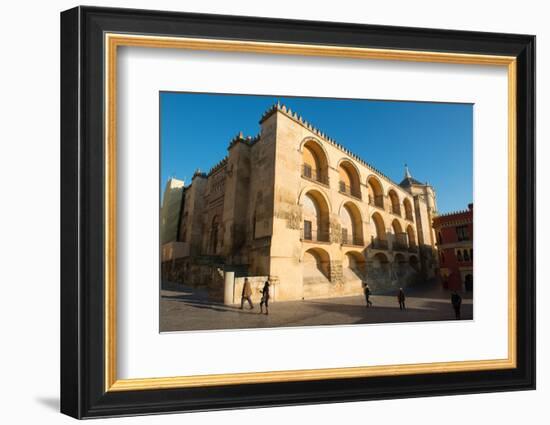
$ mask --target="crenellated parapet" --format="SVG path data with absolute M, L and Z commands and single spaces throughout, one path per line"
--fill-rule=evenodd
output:
M 207 174 L 203 172 L 199 169 L 197 168 L 194 173 L 192 177 L 192 179 L 195 179 L 196 177 L 205 178 L 207 177 Z
M 251 146 L 253 145 L 260 140 L 260 133 L 255 136 L 246 136 L 245 138 L 242 131 L 235 136 L 231 139 L 227 149 L 229 150 L 237 144 L 239 143 L 243 143 L 246 145 Z
M 228 157 L 226 156 L 215 165 L 211 168 L 207 175 L 208 177 L 212 175 L 227 165 Z
M 285 105 L 278 102 L 270 107 L 268 110 L 263 113 L 259 123 L 261 124 L 277 111 L 282 113 L 297 123 L 301 125 L 316 135 L 337 148 L 352 159 L 358 162 L 373 172 L 383 177 L 393 184 L 399 186 L 393 180 L 381 171 L 360 157 L 316 127 L 306 120 L 300 115 L 293 111 Z

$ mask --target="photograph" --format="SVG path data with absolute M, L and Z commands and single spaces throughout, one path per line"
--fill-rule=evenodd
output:
M 17 71 L 14 110 L 29 109 L 20 87 L 60 88 L 60 109 L 44 107 L 38 125 L 18 124 L 10 140 L 19 141 L 27 129 L 38 134 L 19 143 L 9 143 L 55 176 L 60 192 L 53 219 L 60 213 L 60 262 L 41 255 L 30 257 L 31 248 L 54 237 L 21 237 L 20 231 L 49 231 L 56 226 L 11 226 L 21 246 L 11 250 L 22 262 L 10 287 L 21 289 L 19 274 L 36 260 L 60 272 L 60 291 L 47 290 L 31 307 L 44 313 L 34 325 L 16 302 L 9 303 L 8 316 L 30 322 L 12 328 L 21 342 L 21 331 L 42 323 L 55 306 L 55 335 L 35 331 L 39 338 L 60 341 L 42 372 L 31 370 L 41 384 L 55 381 L 61 413 L 79 419 L 200 412 L 218 422 L 224 410 L 285 407 L 297 412 L 329 412 L 329 403 L 347 409 L 368 401 L 368 418 L 387 420 L 389 404 L 410 403 L 399 419 L 425 418 L 434 398 L 470 400 L 456 421 L 474 421 L 480 408 L 523 405 L 529 397 L 529 411 L 543 399 L 537 388 L 536 225 L 536 34 L 546 28 L 541 12 L 530 27 L 518 8 L 499 8 L 499 20 L 490 19 L 493 9 L 434 14 L 433 19 L 411 7 L 390 7 L 385 17 L 358 6 L 343 16 L 294 3 L 289 7 L 263 2 L 259 10 L 201 6 L 178 11 L 159 4 L 158 10 L 65 5 L 50 34 L 61 59 L 52 70 L 56 85 L 22 72 L 56 55 L 41 47 Z M 49 199 L 41 181 L 46 172 L 21 173 L 22 166 L 9 155 L 13 168 L 10 186 L 33 205 L 11 208 L 19 214 L 41 212 Z M 48 149 L 61 165 L 41 154 L 29 156 L 28 139 L 44 147 L 47 124 L 60 133 L 60 149 Z M 455 400 L 430 413 L 437 419 L 456 409 Z M 502 415 L 516 423 L 523 412 L 499 410 Z M 54 97 L 48 92 L 35 99 L 48 105 Z M 42 341 L 27 337 L 29 354 Z M 23 399 L 13 412 L 28 411 L 28 402 Z M 240 422 L 256 411 L 250 409 L 234 417 Z M 157 420 L 182 421 L 175 414 Z M 504 395 L 519 402 L 502 404 Z M 19 388 L 20 377 L 7 387 Z M 14 183 L 22 175 L 28 183 Z
M 160 150 L 160 212 L 159 235 L 160 279 L 159 331 L 163 332 L 446 321 L 474 320 L 473 183 L 473 103 L 418 102 L 387 99 L 360 99 L 163 91 L 159 92 Z

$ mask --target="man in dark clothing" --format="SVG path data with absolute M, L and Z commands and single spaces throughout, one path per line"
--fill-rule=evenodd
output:
M 248 301 L 248 302 L 250 309 L 254 309 L 251 299 L 252 292 L 250 283 L 248 279 L 249 278 L 245 278 L 242 291 L 241 304 L 241 308 L 240 306 L 241 311 L 243 309 L 245 300 Z
M 364 289 L 364 293 L 366 301 L 366 306 L 367 308 L 371 306 L 372 306 L 372 302 L 370 301 L 370 297 L 371 291 L 368 285 L 369 284 L 365 284 Z
M 406 299 L 404 292 L 402 288 L 400 288 L 398 293 L 397 297 L 399 304 L 400 310 L 404 310 L 406 309 L 405 304 L 405 297 Z
M 261 308 L 260 314 L 263 313 L 263 306 L 265 305 L 266 310 L 265 314 L 268 315 L 268 302 L 270 297 L 269 288 L 270 286 L 269 281 L 266 281 L 262 290 L 261 291 L 262 295 L 260 305 L 260 310 Z
M 451 296 L 451 301 L 453 308 L 455 312 L 455 318 L 460 321 L 460 311 L 462 299 L 460 295 L 455 291 L 454 290 Z

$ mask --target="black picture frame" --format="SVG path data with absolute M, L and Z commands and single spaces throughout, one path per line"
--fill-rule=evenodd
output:
M 92 7 L 77 7 L 61 13 L 61 413 L 80 418 L 306 404 L 535 389 L 535 36 L 322 22 Z M 105 245 L 104 234 L 104 129 L 104 36 L 106 32 L 145 34 L 322 45 L 513 56 L 517 59 L 517 367 L 513 369 L 287 382 L 131 391 L 105 392 L 104 296 Z

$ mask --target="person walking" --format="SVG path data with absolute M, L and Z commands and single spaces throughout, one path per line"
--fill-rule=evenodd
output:
M 260 314 L 264 313 L 263 312 L 263 306 L 265 305 L 266 310 L 265 314 L 268 315 L 268 304 L 270 296 L 270 295 L 269 291 L 270 287 L 269 281 L 266 281 L 261 291 L 262 297 L 261 296 L 260 309 Z
M 254 308 L 251 298 L 252 292 L 250 283 L 248 279 L 249 278 L 245 278 L 242 291 L 241 304 L 240 309 L 242 310 L 243 309 L 245 300 L 247 301 L 251 310 Z
M 405 298 L 406 300 L 405 294 L 402 288 L 400 288 L 398 293 L 397 297 L 399 304 L 400 310 L 406 310 L 405 303 Z
M 368 308 L 372 306 L 372 302 L 370 300 L 371 291 L 369 285 L 366 283 L 365 282 L 364 288 L 364 292 L 366 303 L 366 307 Z
M 458 291 L 453 291 L 452 295 L 451 296 L 451 301 L 455 314 L 455 318 L 460 321 L 461 316 L 460 312 L 462 300 L 461 296 L 456 292 Z

